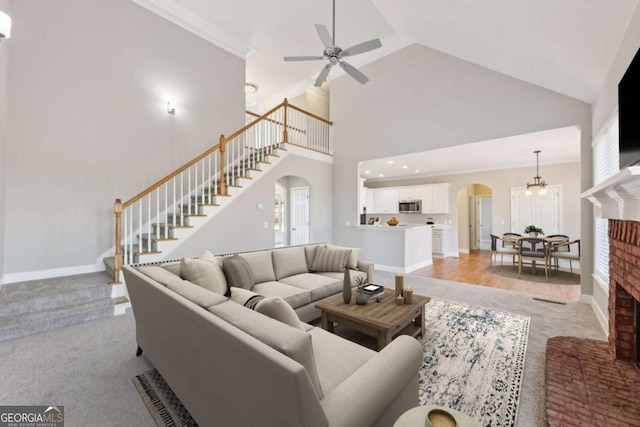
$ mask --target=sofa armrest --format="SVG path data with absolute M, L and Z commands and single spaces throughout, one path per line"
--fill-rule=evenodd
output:
M 421 344 L 414 338 L 402 335 L 398 337 L 381 351 L 368 361 L 326 396 L 321 403 L 331 427 L 366 427 L 376 425 L 376 420 L 385 417 L 385 412 L 391 405 L 399 394 L 413 397 L 406 399 L 406 408 L 393 407 L 400 411 L 395 417 L 400 416 L 405 410 L 418 405 L 418 374 L 423 358 L 423 350 Z
M 357 266 L 358 270 L 365 272 L 367 275 L 368 281 L 369 283 L 373 283 L 374 264 L 371 262 L 360 260 L 358 260 Z

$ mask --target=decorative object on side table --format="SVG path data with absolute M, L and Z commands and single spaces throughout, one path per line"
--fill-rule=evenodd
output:
M 411 288 L 405 288 L 403 292 L 404 302 L 406 304 L 412 304 L 413 302 L 413 289 Z
M 402 274 L 398 273 L 395 277 L 395 293 L 394 297 L 401 296 L 403 295 L 403 291 L 404 277 Z
M 401 295 L 397 295 L 395 299 L 396 305 L 402 306 L 403 304 L 404 306 L 404 297 Z
M 446 411 L 441 409 L 433 409 L 428 412 L 425 427 L 457 427 L 457 422 L 453 415 Z
M 370 296 L 365 293 L 364 288 L 368 281 L 368 279 L 361 277 L 363 276 L 358 276 L 356 279 L 357 292 L 356 293 L 356 304 L 361 305 L 366 305 L 368 301 L 369 297 Z
M 350 303 L 352 291 L 351 286 L 351 281 L 349 269 L 345 264 L 344 268 L 343 289 L 343 300 L 345 304 L 349 304 Z
M 387 221 L 387 224 L 390 226 L 396 226 L 400 223 L 399 222 L 395 217 L 393 217 Z
M 533 225 L 529 225 L 524 229 L 524 233 L 526 233 L 531 237 L 538 237 L 538 235 L 544 235 L 544 233 L 542 229 L 537 227 Z

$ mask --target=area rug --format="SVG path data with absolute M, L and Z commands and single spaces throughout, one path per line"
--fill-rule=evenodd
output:
M 150 413 L 154 421 L 158 427 L 165 427 L 198 426 L 186 409 L 175 395 L 158 371 L 154 368 L 142 374 L 135 376 L 132 380 L 142 399 Z
M 485 426 L 515 426 L 524 365 L 530 318 L 526 316 L 445 300 L 432 299 L 425 309 L 426 332 L 423 338 L 424 358 L 420 371 L 419 392 L 421 405 L 429 404 L 447 406 L 477 419 Z
M 538 267 L 534 276 L 532 273 L 531 266 L 523 267 L 522 273 L 518 279 L 518 267 L 509 265 L 498 266 L 494 266 L 485 270 L 489 273 L 494 274 L 511 279 L 553 284 L 568 285 L 580 285 L 580 273 L 571 273 L 567 271 L 557 270 L 549 270 L 549 277 L 547 282 L 545 275 L 544 268 Z

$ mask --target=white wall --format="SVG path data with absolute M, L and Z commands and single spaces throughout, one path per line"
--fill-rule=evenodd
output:
M 357 163 L 361 161 L 541 131 L 575 125 L 580 126 L 582 151 L 591 147 L 591 112 L 589 104 L 504 75 L 419 45 L 413 45 L 365 66 L 362 71 L 371 79 L 364 87 L 346 76 L 332 81 L 331 114 L 336 119 L 332 128 L 332 141 L 335 152 L 334 181 L 334 240 L 336 244 L 350 245 L 343 236 L 345 220 L 357 222 Z M 586 283 L 583 276 L 583 292 L 591 294 L 591 283 Z M 590 230 L 581 229 L 581 236 L 585 239 Z M 593 262 L 587 259 L 587 266 Z
M 243 60 L 190 33 L 128 0 L 20 0 L 11 3 L 14 28 L 9 66 L 9 140 L 6 145 L 6 170 L 4 258 L 4 274 L 94 265 L 98 256 L 113 245 L 113 203 L 116 198 L 128 199 L 218 142 L 220 134 L 231 134 L 244 125 L 244 94 L 245 64 Z M 171 98 L 178 103 L 176 116 L 166 114 L 166 101 Z
M 632 17 L 626 34 L 619 48 L 613 63 L 609 70 L 606 78 L 592 105 L 593 127 L 592 129 L 593 135 L 596 135 L 618 105 L 617 85 L 624 74 L 634 56 L 640 47 L 640 5 Z M 598 285 L 594 283 L 593 288 L 593 297 L 597 306 L 596 310 L 608 317 L 608 293 L 600 290 Z M 583 215 L 583 221 L 593 222 L 593 214 L 591 210 L 587 216 Z M 592 173 L 591 168 L 582 168 L 588 172 L 590 180 Z M 592 268 L 588 270 L 590 275 L 593 270 Z
M 429 216 L 441 223 L 449 219 L 453 221 L 450 237 L 450 248 L 469 249 L 468 224 L 461 224 L 461 218 L 467 219 L 467 205 L 465 197 L 461 206 L 457 206 L 459 202 L 458 194 L 462 189 L 465 195 L 467 186 L 471 184 L 482 184 L 492 189 L 492 209 L 493 217 L 492 226 L 493 234 L 500 235 L 506 232 L 514 232 L 522 234 L 524 230 L 512 230 L 510 225 L 511 209 L 511 187 L 523 187 L 527 181 L 531 181 L 536 168 L 514 168 L 499 170 L 477 172 L 425 178 L 412 178 L 400 180 L 378 181 L 365 184 L 373 188 L 440 183 L 450 183 L 449 194 L 449 203 L 450 211 L 448 215 L 430 215 L 407 214 L 397 216 L 401 222 L 419 222 L 424 223 Z M 580 164 L 576 163 L 545 165 L 540 165 L 540 173 L 547 183 L 562 186 L 562 190 L 561 223 L 560 234 L 568 234 L 573 240 L 581 237 L 580 218 Z
M 3 244 L 5 240 L 5 212 L 6 174 L 5 151 L 8 144 L 7 126 L 8 118 L 7 111 L 8 89 L 8 67 L 10 43 L 10 39 L 0 43 L 0 279 L 4 273 L 5 244 Z M 11 15 L 9 0 L 0 0 L 0 10 Z
M 294 155 L 289 155 L 273 169 L 264 175 L 219 214 L 208 222 L 198 233 L 187 240 L 168 257 L 172 259 L 187 256 L 199 256 L 205 249 L 218 253 L 274 247 L 274 194 L 275 182 L 286 176 L 290 186 L 305 185 L 310 186 L 310 242 L 326 242 L 331 240 L 332 233 L 331 212 L 332 201 L 331 184 L 333 169 L 331 164 Z M 258 204 L 264 205 L 262 211 L 257 208 Z M 264 222 L 269 226 L 264 229 Z

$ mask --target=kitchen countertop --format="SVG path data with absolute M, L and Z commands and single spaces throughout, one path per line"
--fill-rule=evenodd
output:
M 420 228 L 425 227 L 429 227 L 425 224 L 400 224 L 396 226 L 390 226 L 385 223 L 378 225 L 356 225 L 356 227 L 360 229 L 373 230 L 402 230 Z

